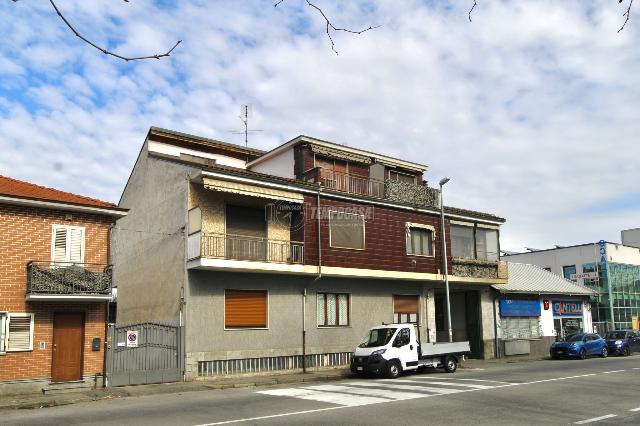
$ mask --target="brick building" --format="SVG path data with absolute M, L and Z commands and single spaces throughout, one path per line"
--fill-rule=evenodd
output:
M 0 316 L 0 394 L 27 392 L 54 387 L 64 382 L 76 382 L 79 387 L 90 386 L 102 381 L 104 363 L 105 307 L 111 297 L 111 277 L 109 243 L 111 226 L 117 218 L 125 215 L 126 211 L 109 203 L 0 176 Z
M 118 205 L 130 211 L 117 228 L 153 230 L 154 234 L 134 234 L 114 230 L 113 241 L 118 287 L 118 321 L 172 321 L 184 326 L 185 375 L 190 378 L 222 374 L 294 369 L 305 366 L 318 367 L 345 364 L 370 326 L 390 321 L 419 323 L 422 341 L 447 341 L 439 190 L 427 185 L 424 165 L 301 135 L 268 152 L 157 128 L 151 128 Z M 475 357 L 494 357 L 495 321 L 491 285 L 506 283 L 506 268 L 499 258 L 499 228 L 505 219 L 489 214 L 451 207 L 444 207 L 454 340 L 469 340 Z

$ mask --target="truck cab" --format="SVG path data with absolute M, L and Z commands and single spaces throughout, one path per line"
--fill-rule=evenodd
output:
M 356 349 L 351 360 L 351 371 L 360 374 L 383 374 L 390 378 L 395 378 L 403 371 L 409 371 L 427 367 L 444 367 L 445 371 L 452 373 L 457 369 L 457 365 L 460 359 L 470 352 L 469 342 L 441 343 L 429 343 L 421 345 L 418 336 L 416 325 L 411 323 L 402 323 L 398 324 L 385 324 L 371 328 L 363 340 Z

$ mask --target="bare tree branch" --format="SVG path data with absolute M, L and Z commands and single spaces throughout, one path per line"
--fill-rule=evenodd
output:
M 623 15 L 625 18 L 624 22 L 621 27 L 618 31 L 618 33 L 622 31 L 625 27 L 630 18 L 630 14 L 631 8 L 633 4 L 633 0 L 629 0 L 629 4 L 624 14 Z M 623 2 L 623 0 L 619 0 L 619 4 Z
M 332 30 L 335 32 L 340 31 L 358 35 L 370 30 L 381 27 L 379 25 L 375 26 L 370 26 L 367 28 L 360 30 L 354 30 L 343 28 L 336 27 L 326 15 L 322 9 L 313 3 L 309 0 L 304 0 L 308 6 L 316 10 L 324 19 L 326 23 L 326 34 L 330 41 L 332 50 L 337 56 L 338 52 L 335 48 L 335 43 L 331 35 L 330 31 Z M 279 0 L 273 5 L 276 7 L 285 1 L 283 0 Z
M 148 59 L 158 59 L 170 56 L 174 49 L 180 44 L 182 40 L 177 41 L 173 47 L 166 52 L 161 54 L 155 54 L 146 56 L 132 57 L 126 57 L 116 53 L 112 52 L 105 48 L 98 45 L 82 35 L 75 29 L 60 11 L 53 0 L 49 0 L 55 11 L 59 17 L 74 34 L 83 41 L 91 46 L 107 55 L 109 55 L 125 61 L 132 61 Z M 15 2 L 18 0 L 12 0 Z M 128 0 L 123 1 L 128 2 Z
M 473 11 L 477 5 L 477 1 L 475 0 L 471 8 L 468 13 L 468 18 L 471 23 L 472 21 L 471 15 Z

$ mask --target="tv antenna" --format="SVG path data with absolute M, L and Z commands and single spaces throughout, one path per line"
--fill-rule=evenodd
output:
M 257 130 L 248 130 L 248 121 L 250 117 L 252 117 L 252 104 L 243 104 L 241 107 L 241 112 L 239 117 L 244 125 L 244 131 L 231 131 L 232 134 L 244 134 L 245 138 L 245 146 L 248 147 L 248 132 L 261 132 L 264 130 L 255 129 Z

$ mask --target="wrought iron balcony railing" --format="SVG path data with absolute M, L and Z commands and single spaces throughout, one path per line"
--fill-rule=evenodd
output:
M 238 260 L 257 261 L 275 263 L 302 264 L 304 259 L 304 243 L 300 242 L 259 238 L 238 235 L 209 233 L 203 232 L 189 236 L 192 240 L 189 257 L 218 258 L 232 260 Z M 195 250 L 199 246 L 200 250 L 199 255 Z M 198 244 L 197 238 L 201 239 Z
M 366 196 L 426 207 L 439 208 L 439 190 L 425 185 L 419 185 L 412 183 L 390 180 L 383 181 L 361 176 L 340 173 L 332 170 L 317 167 L 307 171 L 302 178 L 306 181 L 320 184 L 324 187 L 353 194 Z
M 38 261 L 32 261 L 27 264 L 28 283 L 27 294 L 79 295 L 110 295 L 112 286 L 112 266 L 103 264 Z

